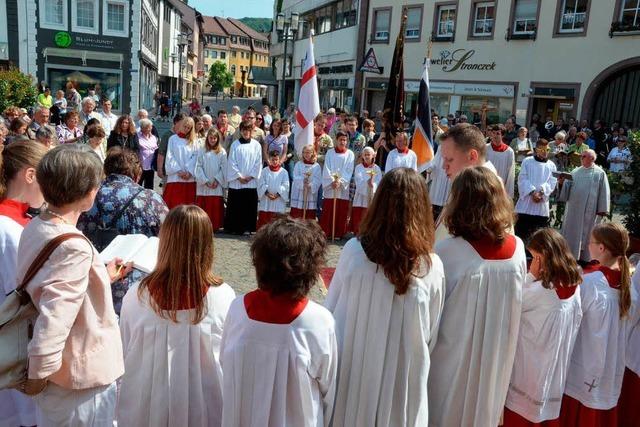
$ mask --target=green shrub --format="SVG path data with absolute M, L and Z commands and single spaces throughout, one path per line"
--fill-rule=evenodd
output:
M 19 69 L 15 68 L 0 71 L 0 112 L 11 106 L 16 106 L 22 108 L 28 108 L 35 105 L 38 93 L 31 76 L 23 74 Z

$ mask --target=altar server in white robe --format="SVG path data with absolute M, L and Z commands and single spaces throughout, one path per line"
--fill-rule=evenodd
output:
M 263 169 L 258 183 L 259 211 L 258 216 L 257 229 L 272 221 L 278 214 L 285 214 L 286 204 L 289 199 L 290 183 L 289 176 L 287 170 L 281 167 L 281 155 L 279 151 L 273 149 L 268 155 L 268 166 Z
M 340 360 L 335 408 L 332 423 L 333 427 L 366 426 L 399 426 L 418 427 L 427 425 L 429 417 L 427 382 L 430 369 L 430 352 L 435 342 L 444 296 L 444 274 L 442 262 L 433 252 L 433 221 L 425 182 L 416 172 L 402 167 L 385 174 L 371 205 L 371 210 L 362 224 L 359 237 L 351 239 L 344 247 L 329 288 L 325 306 L 331 310 L 335 318 Z M 372 212 L 385 212 L 378 216 Z
M 617 405 L 621 390 L 625 367 L 628 322 L 631 306 L 630 271 L 629 262 L 626 256 L 629 244 L 628 234 L 622 225 L 615 223 L 602 223 L 593 228 L 589 241 L 589 250 L 595 262 L 586 267 L 582 285 L 580 286 L 583 312 L 583 318 L 571 359 L 561 412 L 561 422 L 563 426 L 615 426 L 618 420 Z
M 302 156 L 302 160 L 298 161 L 294 168 L 290 199 L 290 216 L 293 218 L 315 219 L 318 200 L 318 190 L 321 186 L 322 180 L 322 167 L 317 161 L 317 155 L 313 143 L 303 147 Z
M 628 334 L 626 350 L 626 368 L 622 388 L 621 395 L 618 402 L 618 407 L 619 411 L 618 418 L 627 422 L 631 425 L 640 425 L 640 407 L 637 400 L 640 395 L 640 350 L 640 308 L 640 263 L 637 263 L 632 280 L 632 304 L 628 321 Z
M 222 134 L 216 128 L 211 128 L 207 133 L 204 145 L 198 152 L 195 174 L 197 184 L 196 193 L 196 204 L 206 212 L 211 220 L 215 232 L 223 226 L 224 216 L 224 187 L 226 184 L 225 175 L 227 158 L 226 152 L 221 143 L 223 138 Z
M 533 234 L 529 243 L 528 248 L 532 255 L 530 270 L 523 288 L 523 304 L 516 353 L 505 408 L 503 427 L 524 427 L 543 424 L 550 425 L 558 425 L 562 398 L 570 359 L 582 317 L 579 286 L 582 281 L 579 268 L 565 240 L 555 229 L 543 228 Z
M 336 146 L 328 151 L 325 157 L 322 179 L 323 195 L 324 198 L 323 203 L 322 215 L 320 219 L 320 225 L 328 238 L 333 238 L 340 239 L 348 232 L 348 216 L 350 197 L 349 190 L 351 178 L 354 170 L 354 153 L 347 149 L 348 137 L 346 133 L 339 131 L 336 136 Z
M 442 160 L 442 168 L 446 176 L 450 182 L 456 177 L 459 172 L 468 167 L 479 166 L 483 166 L 495 174 L 498 174 L 493 164 L 485 158 L 487 149 L 484 135 L 477 127 L 467 123 L 452 126 L 443 136 L 438 152 L 441 152 Z M 436 221 L 436 243 L 451 236 L 448 231 L 443 221 L 444 216 L 441 214 Z
M 439 149 L 435 154 L 434 158 L 427 167 L 429 187 L 429 195 L 432 205 L 434 216 L 435 221 L 440 215 L 449 195 L 451 183 L 442 167 L 443 163 L 442 153 Z
M 582 166 L 575 169 L 571 172 L 572 179 L 565 181 L 562 176 L 558 180 L 559 191 L 558 202 L 566 202 L 566 208 L 562 226 L 562 234 L 567 240 L 576 259 L 589 262 L 592 258 L 588 252 L 589 238 L 591 231 L 598 221 L 606 216 L 610 209 L 610 190 L 606 172 L 595 163 L 596 155 L 593 150 L 587 150 L 580 155 Z
M 358 234 L 360 225 L 366 214 L 376 192 L 382 178 L 382 172 L 379 166 L 375 164 L 375 151 L 370 147 L 364 147 L 362 154 L 362 162 L 355 167 L 354 176 L 354 180 L 356 187 L 352 205 L 350 221 L 350 229 L 354 234 Z
M 536 143 L 535 154 L 531 157 L 527 157 L 522 161 L 518 181 L 519 196 L 515 209 L 518 217 L 514 232 L 526 243 L 533 232 L 548 225 L 550 212 L 549 199 L 556 186 L 557 180 L 553 175 L 556 171 L 556 165 L 548 159 L 548 142 L 544 139 L 539 139 Z
M 197 184 L 194 176 L 198 152 L 200 145 L 200 141 L 197 137 L 194 120 L 189 117 L 185 117 L 178 125 L 179 132 L 173 135 L 169 138 L 166 157 L 164 166 L 167 178 L 167 182 L 163 192 L 163 198 L 169 209 L 182 204 L 191 204 L 195 203 L 196 197 L 196 190 Z
M 388 154 L 385 166 L 385 174 L 396 168 L 406 167 L 417 171 L 417 156 L 415 152 L 409 148 L 408 135 L 404 132 L 398 132 L 396 135 L 394 140 L 396 147 L 392 150 Z
M 513 204 L 504 191 L 498 177 L 484 166 L 463 169 L 452 183 L 450 199 L 445 211 L 444 221 L 453 237 L 437 243 L 436 252 L 444 263 L 446 283 L 446 297 L 437 341 L 432 354 L 432 369 L 429 376 L 429 426 L 497 426 L 502 414 L 509 383 L 516 347 L 522 304 L 522 288 L 526 275 L 526 263 L 524 246 L 520 239 L 508 232 L 513 223 Z
M 222 418 L 222 370 L 219 362 L 221 337 L 226 316 L 235 294 L 231 287 L 213 274 L 213 228 L 207 215 L 200 207 L 185 205 L 170 210 L 161 228 L 157 267 L 141 283 L 130 288 L 123 300 L 120 323 L 125 363 L 125 373 L 121 379 L 117 410 L 118 426 L 167 426 L 172 427 L 195 426 L 220 426 Z
M 487 160 L 491 162 L 495 167 L 504 184 L 505 190 L 512 199 L 514 195 L 515 177 L 515 154 L 512 148 L 508 145 L 504 143 L 503 138 L 505 130 L 504 125 L 492 125 L 488 131 L 490 142 L 487 146 Z
M 45 202 L 36 178 L 36 169 L 41 159 L 48 151 L 45 146 L 36 142 L 30 141 L 12 143 L 0 151 L 0 305 L 4 300 L 6 295 L 13 291 L 17 285 L 17 272 L 18 246 L 23 229 L 28 224 L 32 217 L 29 212 L 30 208 L 38 208 Z M 37 424 L 36 417 L 36 407 L 32 398 L 16 390 L 0 390 L 0 426 L 5 427 L 31 426 Z
M 224 375 L 223 427 L 269 426 L 316 427 L 328 425 L 334 403 L 337 362 L 337 348 L 333 318 L 328 310 L 308 298 L 308 293 L 317 282 L 326 254 L 326 240 L 317 222 L 282 217 L 260 228 L 250 248 L 259 288 L 236 299 L 229 310 L 222 340 L 221 359 Z

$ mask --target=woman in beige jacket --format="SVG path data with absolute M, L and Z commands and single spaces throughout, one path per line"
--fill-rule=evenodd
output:
M 38 426 L 112 426 L 116 399 L 115 381 L 123 374 L 124 369 L 120 333 L 112 302 L 110 283 L 129 271 L 119 271 L 115 261 L 105 267 L 91 243 L 84 238 L 74 238 L 64 242 L 57 248 L 26 288 L 39 312 L 29 347 L 28 380 L 21 386 L 24 393 L 36 396 Z M 91 208 L 103 175 L 101 161 L 87 147 L 74 144 L 56 147 L 44 156 L 37 169 L 37 178 L 48 207 L 24 229 L 18 251 L 18 281 L 20 281 L 35 258 L 47 242 L 64 233 L 80 233 L 75 226 L 81 213 Z

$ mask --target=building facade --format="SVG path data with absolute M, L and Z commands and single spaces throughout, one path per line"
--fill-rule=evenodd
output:
M 229 18 L 227 19 L 249 38 L 251 51 L 249 55 L 249 60 L 248 71 L 246 75 L 247 82 L 246 87 L 245 96 L 254 97 L 265 97 L 267 93 L 267 86 L 250 82 L 253 68 L 265 68 L 269 66 L 269 40 L 267 36 L 256 31 L 237 19 Z
M 438 0 L 434 2 L 400 2 L 385 0 L 369 0 L 367 39 L 362 55 L 372 47 L 383 74 L 365 73 L 361 96 L 363 107 L 371 111 L 382 109 L 391 60 L 403 13 L 407 16 L 404 71 L 406 97 L 405 108 L 409 116 L 414 114 L 423 62 L 429 50 L 431 61 L 430 73 L 431 107 L 441 114 L 463 112 L 472 120 L 485 112 L 490 123 L 504 120 L 514 113 L 520 123 L 528 123 L 535 112 L 545 119 L 570 118 L 607 121 L 640 126 L 640 3 L 621 0 L 497 0 L 493 1 L 461 0 Z
M 228 38 L 229 48 L 229 70 L 233 76 L 234 82 L 231 92 L 234 96 L 245 97 L 254 90 L 254 86 L 248 82 L 249 71 L 250 69 L 252 52 L 251 47 L 251 38 L 226 18 L 219 17 L 215 17 L 216 22 L 222 27 Z
M 224 63 L 225 69 L 229 70 L 229 56 L 230 52 L 229 45 L 229 38 L 223 29 L 218 23 L 214 17 L 204 16 L 204 23 L 203 25 L 205 41 L 203 56 L 204 60 L 204 65 L 205 81 L 209 78 L 210 67 L 216 62 Z M 230 88 L 225 88 L 224 93 L 229 93 Z M 211 90 L 206 83 L 205 83 L 206 91 Z
M 159 51 L 158 56 L 158 90 L 167 94 L 172 100 L 174 92 L 178 92 L 179 62 L 178 47 L 177 42 L 181 27 L 182 13 L 168 0 L 162 0 L 159 10 L 159 23 L 160 21 L 158 40 Z
M 299 13 L 300 25 L 287 34 L 278 32 L 275 25 L 271 36 L 271 57 L 276 70 L 276 77 L 279 81 L 278 95 L 279 105 L 285 105 L 297 101 L 300 85 L 302 62 L 305 55 L 309 35 L 314 32 L 314 52 L 316 64 L 318 68 L 318 78 L 320 102 L 322 108 L 335 107 L 343 108 L 353 111 L 356 103 L 355 95 L 359 94 L 362 77 L 356 71 L 364 44 L 366 34 L 369 0 L 331 0 L 327 1 L 309 0 L 284 0 L 274 4 L 274 23 L 278 14 L 282 13 L 288 18 L 294 13 Z M 288 40 L 285 56 L 285 38 L 295 40 Z M 281 100 L 284 86 L 284 102 Z

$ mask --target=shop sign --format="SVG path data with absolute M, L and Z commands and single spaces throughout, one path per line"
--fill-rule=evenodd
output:
M 473 84 L 457 83 L 459 84 L 455 84 L 455 94 L 460 95 L 490 96 L 499 97 L 514 97 L 514 85 L 495 85 Z
M 429 81 L 429 88 L 431 93 L 446 94 L 454 94 L 455 90 L 455 83 L 439 82 Z
M 70 46 L 72 42 L 72 40 L 71 36 L 68 32 L 62 31 L 58 32 L 54 35 L 54 41 L 56 46 L 62 48 L 66 48 Z
M 404 91 L 407 92 L 419 92 L 420 82 L 421 81 L 405 81 L 404 84 Z
M 487 62 L 478 62 L 472 61 L 476 51 L 472 49 L 468 50 L 464 49 L 457 49 L 452 51 L 448 50 L 441 50 L 438 58 L 431 59 L 431 66 L 440 66 L 443 72 L 453 72 L 458 70 L 465 71 L 494 71 L 496 66 L 495 61 Z
M 98 36 L 87 36 L 84 35 L 80 36 L 75 36 L 75 47 L 91 48 L 106 49 L 114 49 L 114 41 L 109 39 L 105 39 Z

